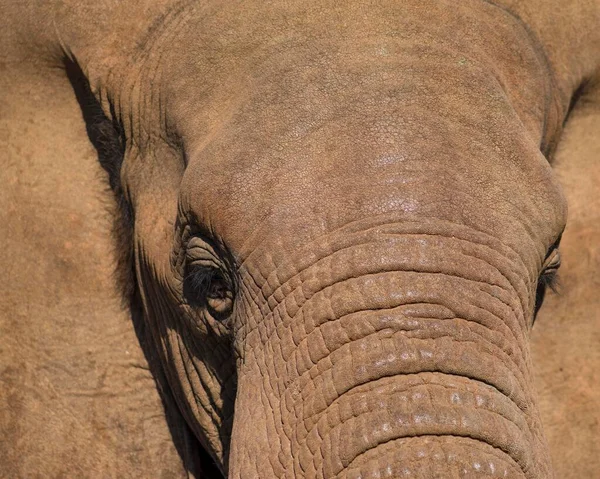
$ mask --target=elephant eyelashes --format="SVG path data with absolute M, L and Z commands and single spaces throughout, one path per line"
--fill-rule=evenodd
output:
M 206 309 L 213 318 L 220 321 L 227 319 L 233 310 L 234 294 L 231 283 L 221 269 L 215 267 L 200 265 L 192 265 L 186 272 L 183 284 L 183 292 L 186 299 L 191 306 Z
M 559 239 L 556 244 L 552 247 L 545 260 L 542 272 L 539 277 L 536 292 L 536 298 L 534 312 L 534 321 L 537 314 L 542 305 L 547 289 L 549 288 L 556 293 L 558 284 L 558 270 L 561 263 L 560 254 L 558 250 L 558 243 Z

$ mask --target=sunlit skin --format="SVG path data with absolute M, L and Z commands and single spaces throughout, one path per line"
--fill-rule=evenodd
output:
M 203 478 L 196 463 L 204 461 L 206 474 L 233 478 L 484 477 L 554 478 L 537 402 L 529 344 L 531 327 L 560 265 L 559 243 L 567 222 L 567 200 L 551 165 L 575 91 L 597 79 L 600 63 L 600 5 L 594 2 L 419 1 L 333 4 L 329 2 L 142 2 L 111 6 L 62 0 L 35 9 L 10 5 L 8 17 L 24 26 L 7 34 L 6 65 L 33 59 L 56 73 L 75 94 L 87 131 L 111 190 L 120 269 L 118 287 L 147 334 L 141 345 L 156 376 L 180 422 L 170 428 L 185 468 Z M 68 461 L 55 461 L 54 471 L 68 471 Z

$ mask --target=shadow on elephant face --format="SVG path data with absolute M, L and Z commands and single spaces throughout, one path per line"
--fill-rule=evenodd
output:
M 134 212 L 125 198 L 120 176 L 125 150 L 125 136 L 122 128 L 117 120 L 114 110 L 110 111 L 112 120 L 108 118 L 91 90 L 89 82 L 75 59 L 65 57 L 64 62 L 66 72 L 80 106 L 90 141 L 98 153 L 98 161 L 107 174 L 108 184 L 114 193 L 116 205 L 106 205 L 114 215 L 114 227 L 115 249 L 119 253 L 118 263 L 115 267 L 115 278 L 123 294 L 122 301 L 130 309 L 133 326 L 140 345 L 156 383 L 164 407 L 166 420 L 176 448 L 186 468 L 197 477 L 218 477 L 220 473 L 212 458 L 199 442 L 179 408 L 166 374 L 147 319 L 144 314 L 142 301 L 137 283 L 133 255 Z M 232 369 L 232 384 L 235 385 L 235 370 Z M 233 410 L 233 401 L 229 400 L 229 408 Z M 228 442 L 228 437 L 223 437 L 219 440 Z

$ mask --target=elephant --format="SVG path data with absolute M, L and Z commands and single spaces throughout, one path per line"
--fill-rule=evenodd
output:
M 541 308 L 548 290 L 555 288 L 562 235 L 568 240 L 567 197 L 573 195 L 582 227 L 598 215 L 585 211 L 600 171 L 594 162 L 600 99 L 600 5 L 597 1 L 421 0 L 362 2 L 239 2 L 175 0 L 140 0 L 133 2 L 54 0 L 42 3 L 3 1 L 1 50 L 3 151 L 2 232 L 2 345 L 0 360 L 3 441 L 0 471 L 5 477 L 147 477 L 314 478 L 555 477 L 540 410 L 556 425 L 569 419 L 554 417 L 553 402 L 537 401 L 536 382 L 543 392 L 552 382 L 533 368 L 559 340 L 531 327 L 571 315 L 554 296 L 551 309 Z M 564 191 L 556 169 L 574 155 L 585 158 L 587 189 Z M 588 298 L 592 336 L 598 334 L 598 301 L 590 288 L 568 299 Z M 595 242 L 577 243 L 598 266 Z M 595 464 L 574 456 L 579 471 L 593 474 Z M 599 433 L 597 417 L 588 433 Z

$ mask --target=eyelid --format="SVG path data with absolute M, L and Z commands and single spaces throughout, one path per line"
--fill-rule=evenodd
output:
M 192 259 L 196 259 L 211 258 L 217 259 L 218 256 L 213 247 L 209 243 L 204 241 L 198 237 L 191 237 L 187 245 L 186 251 L 186 255 Z
M 550 253 L 545 260 L 543 266 L 543 273 L 556 272 L 561 264 L 561 260 L 560 253 L 558 249 L 553 249 Z
M 197 237 L 192 237 L 189 242 L 186 249 L 186 262 L 189 267 L 197 267 L 212 268 L 218 270 L 224 269 L 224 265 L 212 246 L 208 243 Z
M 200 267 L 210 269 L 221 270 L 221 263 L 214 258 L 209 257 L 207 258 L 188 258 L 188 267 Z

